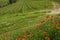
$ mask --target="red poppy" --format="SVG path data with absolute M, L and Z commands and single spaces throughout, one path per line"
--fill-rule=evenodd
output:
M 24 34 L 25 35 L 28 33 L 25 31 Z
M 57 20 L 55 24 L 58 24 L 59 22 Z
M 49 18 L 49 14 L 48 16 L 45 17 L 48 18 Z
M 19 36 L 19 38 L 24 39 L 24 36 Z
M 29 31 L 28 28 L 24 33 L 25 36 Z
M 46 33 L 48 32 L 43 32 L 44 35 L 48 34 Z
M 60 30 L 60 28 L 56 28 L 56 30 Z
M 59 23 L 57 20 L 55 23 L 55 25 L 56 27 Z
M 42 19 L 41 24 L 44 24 L 45 21 L 43 20 Z
M 50 37 L 45 37 L 48 39 L 46 40 L 51 40 Z

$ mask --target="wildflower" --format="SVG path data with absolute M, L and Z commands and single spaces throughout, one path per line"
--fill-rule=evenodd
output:
M 59 22 L 57 20 L 55 24 L 58 24 Z
M 60 30 L 60 28 L 56 28 L 56 30 Z
M 49 17 L 49 15 L 45 17 L 48 19 Z
M 45 21 L 43 20 L 42 19 L 41 24 L 44 24 Z
M 55 26 L 57 26 L 59 22 L 57 20 L 55 23 Z
M 24 38 L 24 36 L 19 36 L 19 38 Z
M 28 34 L 26 33 L 28 32 L 24 32 L 24 35 Z
M 46 37 L 47 40 L 51 40 L 50 37 Z
M 29 31 L 28 28 L 24 33 L 25 36 Z
M 24 40 L 24 36 L 19 36 L 19 38 L 22 38 L 20 39 Z
M 46 33 L 48 32 L 43 32 L 44 35 L 48 34 Z

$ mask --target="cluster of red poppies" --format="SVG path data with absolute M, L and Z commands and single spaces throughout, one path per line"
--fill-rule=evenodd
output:
M 59 23 L 59 22 L 60 21 L 56 20 L 53 22 L 51 21 L 57 18 L 54 17 L 56 16 L 48 16 L 50 15 L 46 16 L 46 19 L 48 20 L 44 20 L 40 21 L 40 23 L 34 25 L 35 30 L 38 30 L 38 33 L 40 33 L 39 31 L 43 30 L 44 28 L 40 25 L 46 26 L 46 28 L 47 30 L 41 32 L 43 35 L 45 35 L 45 40 L 51 40 L 51 36 L 47 36 L 48 32 L 48 31 L 52 30 L 56 30 L 57 31 L 55 32 L 60 31 L 60 27 L 58 27 Z M 25 35 L 28 37 L 26 38 L 30 38 L 35 35 L 30 34 L 31 30 L 30 32 L 28 29 L 24 31 L 24 35 L 18 36 L 17 35 L 16 40 L 22 39 L 20 40 L 25 40 Z M 44 25 L 47 23 L 45 22 L 49 22 L 50 25 L 48 26 Z M 35 31 L 34 33 L 36 33 Z M 37 33 L 36 35 L 38 35 Z M 49 30 L 49 28 L 50 28 L 50 29 Z M 51 29 L 52 28 L 54 29 Z M 33 29 L 32 28 L 32 30 L 33 30 Z M 41 40 L 42 40 L 42 39 L 41 38 Z

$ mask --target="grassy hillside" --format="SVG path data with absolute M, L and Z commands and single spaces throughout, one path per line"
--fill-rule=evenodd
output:
M 32 0 L 23 1 L 25 0 L 19 0 L 19 1 L 11 5 L 9 5 L 3 8 L 0 8 L 0 14 L 11 13 L 15 13 L 19 12 L 20 13 L 24 13 L 33 11 L 40 10 L 48 9 L 52 8 L 52 3 L 51 5 L 50 1 L 42 0 L 37 1 L 39 0 L 35 1 L 37 0 L 30 1 Z
M 48 9 L 46 10 L 52 9 L 52 5 L 51 0 L 18 0 L 16 3 L 10 4 L 4 7 L 0 8 L 0 40 L 60 40 L 60 15 L 49 15 L 45 13 L 48 13 L 48 11 L 46 12 L 37 12 L 41 10 L 45 10 Z M 0 4 L 2 5 L 8 2 L 8 0 L 3 1 L 1 0 L 0 0 Z

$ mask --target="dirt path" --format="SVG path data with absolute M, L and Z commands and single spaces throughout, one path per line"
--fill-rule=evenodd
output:
M 42 13 L 51 14 L 55 15 L 53 14 L 60 14 L 60 4 L 56 3 L 57 2 L 52 2 L 53 8 L 54 9 L 46 10 L 39 10 L 31 12 L 28 13 L 30 13 L 41 12 Z
M 53 14 L 54 15 L 54 14 L 60 14 L 60 4 L 56 3 L 56 2 L 52 2 L 52 5 L 53 5 L 53 10 L 51 10 L 51 12 L 49 14 Z M 48 14 L 48 13 L 47 14 Z

